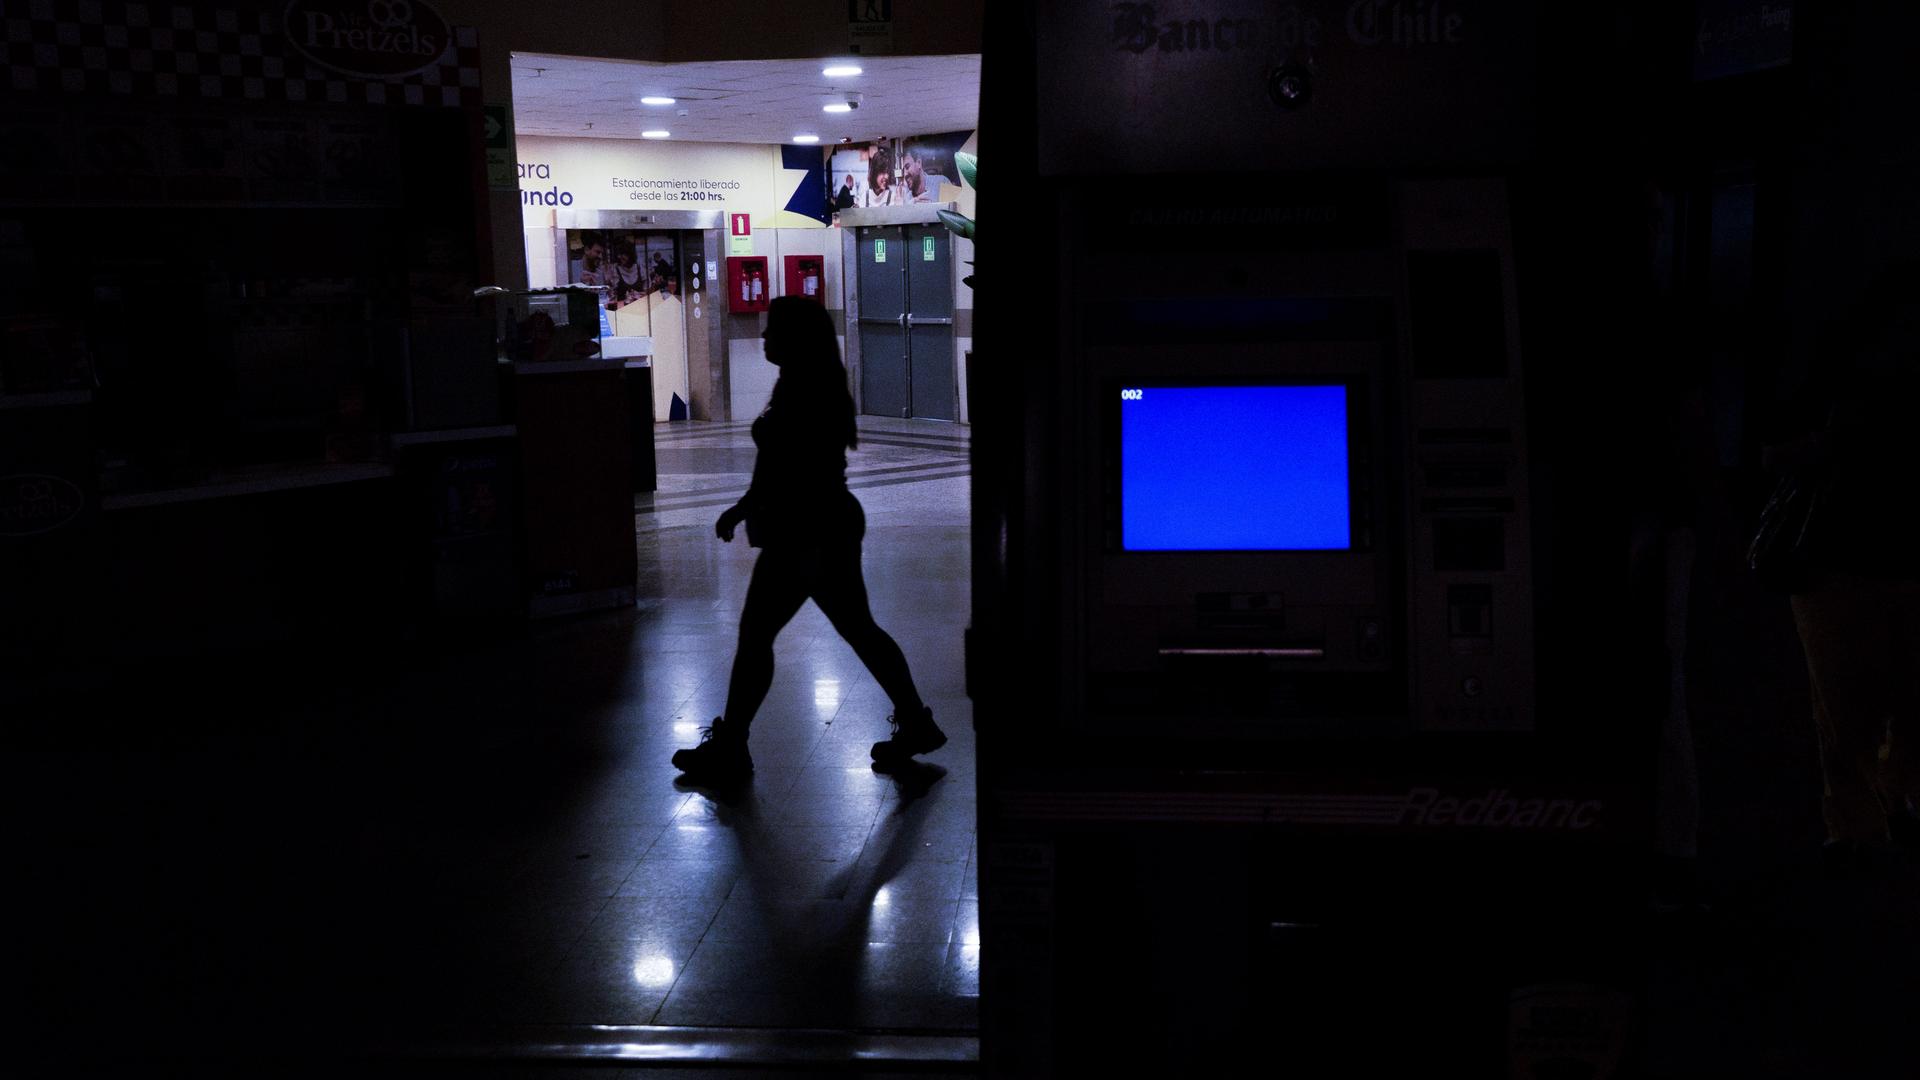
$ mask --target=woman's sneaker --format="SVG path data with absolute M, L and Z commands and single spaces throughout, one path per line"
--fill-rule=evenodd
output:
M 712 725 L 701 729 L 701 741 L 696 747 L 675 751 L 671 762 L 684 772 L 700 778 L 712 780 L 734 780 L 752 776 L 753 764 L 747 749 L 744 733 L 736 734 L 719 718 Z
M 947 737 L 933 721 L 931 709 L 924 707 L 902 719 L 890 716 L 889 721 L 893 726 L 893 733 L 890 739 L 872 744 L 871 758 L 878 764 L 894 764 L 937 749 L 946 743 Z

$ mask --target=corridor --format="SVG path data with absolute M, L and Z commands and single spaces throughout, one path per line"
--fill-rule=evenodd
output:
M 23 835 L 21 876 L 40 882 L 21 923 L 38 931 L 17 947 L 28 969 L 97 973 L 41 988 L 18 1013 L 64 1047 L 77 1017 L 114 1017 L 125 1037 L 165 1057 L 276 1055 L 316 1038 L 338 1053 L 360 1046 L 516 1055 L 607 1040 L 609 1026 L 672 1026 L 670 1058 L 691 1038 L 710 1059 L 750 1060 L 751 1028 L 915 1033 L 911 1049 L 878 1052 L 962 1064 L 976 1055 L 979 956 L 973 727 L 961 676 L 968 596 L 966 428 L 864 417 L 849 479 L 871 522 L 864 561 L 876 617 L 899 641 L 950 742 L 915 770 L 889 778 L 870 769 L 868 745 L 887 735 L 888 700 L 811 604 L 778 639 L 775 683 L 751 735 L 758 773 L 738 797 L 720 798 L 685 784 L 668 760 L 722 710 L 738 612 L 756 552 L 714 539 L 711 522 L 746 486 L 753 454 L 745 423 L 659 425 L 660 491 L 636 499 L 642 599 L 633 609 L 538 622 L 516 638 L 341 665 L 319 680 L 311 655 L 212 669 L 128 668 L 114 684 L 87 684 L 85 713 L 49 706 L 16 734 L 49 752 L 15 757 L 9 788 Z M 88 733 L 74 721 L 91 714 L 126 728 L 117 753 L 66 753 Z M 830 1057 L 872 1049 L 833 1043 Z

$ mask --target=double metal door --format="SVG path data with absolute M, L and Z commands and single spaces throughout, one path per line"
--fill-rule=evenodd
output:
M 858 319 L 863 413 L 872 415 L 955 420 L 957 403 L 953 333 L 952 243 L 943 224 L 861 227 L 858 232 Z

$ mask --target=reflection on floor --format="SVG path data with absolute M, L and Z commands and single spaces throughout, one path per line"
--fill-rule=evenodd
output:
M 347 630 L 336 647 L 44 670 L 0 681 L 0 798 L 9 876 L 7 1033 L 28 1076 L 81 1076 L 85 1060 L 131 1076 L 153 1060 L 194 1061 L 196 1075 L 284 1076 L 299 1061 L 315 1076 L 371 1076 L 363 1046 L 455 1046 L 513 1076 L 607 1075 L 609 1042 L 659 1063 L 687 1024 L 718 1075 L 772 1076 L 794 1038 L 755 1025 L 813 1024 L 812 1052 L 854 1047 L 877 1067 L 924 1073 L 937 1053 L 961 1072 L 977 1008 L 973 732 L 960 674 L 968 589 L 964 428 L 873 420 L 851 470 L 872 524 L 865 565 L 878 617 L 899 639 L 952 742 L 906 779 L 873 774 L 865 745 L 884 733 L 888 706 L 856 660 L 810 607 L 781 638 L 775 689 L 753 736 L 759 776 L 737 799 L 681 788 L 667 759 L 719 711 L 752 549 L 712 539 L 710 521 L 742 488 L 752 461 L 743 425 L 677 424 L 660 428 L 661 491 L 638 501 L 644 601 L 634 609 L 539 623 L 512 640 L 374 658 Z M 1712 912 L 1653 920 L 1645 1076 L 1912 1077 L 1915 973 L 1920 971 L 1920 871 L 1885 881 L 1821 880 L 1819 778 L 1805 673 L 1786 600 L 1754 587 L 1743 562 L 1750 521 L 1719 521 L 1702 544 L 1689 679 L 1703 791 L 1700 870 Z M 524 1057 L 526 1046 L 599 1048 L 590 1065 Z M 421 1076 L 413 1060 L 388 1058 L 380 1075 Z M 873 1036 L 861 1027 L 940 1037 Z
M 737 616 L 756 552 L 714 539 L 711 521 L 745 489 L 753 458 L 745 424 L 663 424 L 657 437 L 661 491 L 637 499 L 643 599 L 626 650 L 638 662 L 613 703 L 631 737 L 522 868 L 523 906 L 506 915 L 514 924 L 548 926 L 545 940 L 529 941 L 528 994 L 516 996 L 499 1019 L 520 1022 L 964 1030 L 976 1026 L 979 953 L 971 715 L 960 678 L 968 579 L 965 428 L 868 419 L 849 477 L 870 518 L 865 564 L 875 615 L 901 644 L 951 743 L 914 770 L 888 777 L 871 769 L 868 747 L 888 734 L 889 703 L 848 647 L 810 604 L 780 636 L 774 687 L 752 731 L 756 776 L 742 792 L 703 792 L 680 781 L 666 761 L 673 747 L 692 744 L 723 707 Z
M 876 617 L 898 639 L 951 742 L 910 773 L 889 777 L 870 769 L 868 745 L 888 734 L 889 701 L 811 604 L 778 640 L 775 684 L 751 735 L 758 772 L 748 788 L 725 798 L 682 785 L 669 757 L 722 711 L 738 613 L 756 552 L 714 539 L 710 522 L 744 487 L 752 457 L 745 425 L 661 425 L 662 492 L 636 500 L 642 600 L 634 608 L 542 622 L 511 639 L 373 658 L 346 640 L 334 654 L 123 665 L 110 677 L 53 674 L 12 738 L 3 776 L 13 879 L 26 883 L 10 966 L 23 973 L 7 1015 L 49 1055 L 244 1061 L 485 1036 L 497 1045 L 598 1025 L 788 1027 L 967 1035 L 977 1026 L 978 965 L 973 730 L 961 672 L 969 583 L 965 428 L 878 420 L 853 458 L 853 483 L 870 516 L 865 567 Z

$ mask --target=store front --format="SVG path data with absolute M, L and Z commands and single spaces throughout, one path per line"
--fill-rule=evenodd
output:
M 791 130 L 685 143 L 540 131 L 508 50 L 523 44 L 574 56 L 598 46 L 632 60 L 838 51 L 846 24 L 782 6 L 582 3 L 565 11 L 442 0 L 235 0 L 220 4 L 8 4 L 12 70 L 0 100 L 0 560 L 0 703 L 12 749 L 52 752 L 17 769 L 13 808 L 41 818 L 16 847 L 29 919 L 54 929 L 19 950 L 31 1071 L 192 1059 L 251 1073 L 292 1046 L 316 1069 L 409 1072 L 423 1059 L 555 1061 L 648 1053 L 682 1063 L 799 1061 L 964 1062 L 978 1055 L 967 962 L 972 785 L 959 673 L 964 551 L 965 435 L 862 440 L 878 512 L 918 495 L 935 548 L 896 543 L 876 572 L 875 607 L 920 608 L 895 626 L 953 733 L 951 780 L 881 826 L 870 856 L 860 810 L 878 820 L 883 778 L 866 767 L 794 765 L 861 775 L 870 792 L 811 792 L 816 819 L 740 829 L 742 858 L 775 856 L 755 898 L 736 859 L 688 839 L 726 811 L 677 786 L 661 741 L 691 739 L 693 694 L 722 684 L 739 570 L 756 553 L 712 538 L 712 487 L 654 516 L 654 426 L 687 440 L 666 448 L 730 478 L 776 375 L 759 341 L 773 298 L 814 297 L 843 329 L 857 298 L 826 178 L 827 148 L 786 144 Z M 728 898 L 781 915 L 830 861 L 854 939 L 823 938 L 816 919 L 793 924 L 842 959 L 833 1000 L 808 987 L 797 1004 L 873 1008 L 788 1027 L 850 1032 L 823 1049 L 756 1011 L 752 993 L 697 986 L 764 926 L 710 918 Z M 963 109 L 853 132 L 973 130 L 978 8 L 956 28 L 902 26 L 889 44 Z M 838 706 L 884 733 L 887 714 L 847 659 L 843 696 L 824 675 L 802 705 Z M 820 957 L 762 949 L 745 973 L 816 978 Z M 135 998 L 126 1039 L 88 1041 L 85 1032 Z M 662 565 L 710 590 L 672 596 Z M 947 53 L 970 57 L 971 79 L 944 77 Z M 943 600 L 929 604 L 926 562 L 942 566 Z M 942 235 L 941 255 L 961 265 L 969 249 Z M 341 54 L 378 39 L 380 58 Z
M 939 222 L 941 209 L 972 215 L 974 190 L 959 181 L 956 155 L 977 149 L 973 129 L 897 138 L 830 139 L 842 121 L 824 119 L 814 98 L 826 92 L 817 61 L 658 66 L 515 53 L 516 166 L 528 280 L 535 287 L 588 286 L 600 291 L 608 354 L 649 365 L 654 420 L 743 420 L 759 414 L 777 373 L 759 351 L 766 307 L 775 296 L 800 295 L 819 301 L 833 315 L 861 414 L 965 422 L 964 358 L 971 344 L 972 289 L 962 280 L 973 246 Z M 633 102 L 584 114 L 573 102 L 582 87 L 626 86 Z M 749 89 L 721 97 L 693 87 L 730 80 Z M 784 106 L 799 122 L 755 120 Z M 880 267 L 887 238 L 871 229 L 891 230 L 893 261 Z M 782 142 L 712 141 L 757 133 Z M 924 110 L 929 124 L 953 111 Z M 758 100 L 751 88 L 764 83 L 768 100 Z M 642 98 L 676 103 L 657 107 L 640 104 Z M 917 85 L 898 87 L 902 95 L 922 93 Z M 959 91 L 934 101 L 968 99 Z

